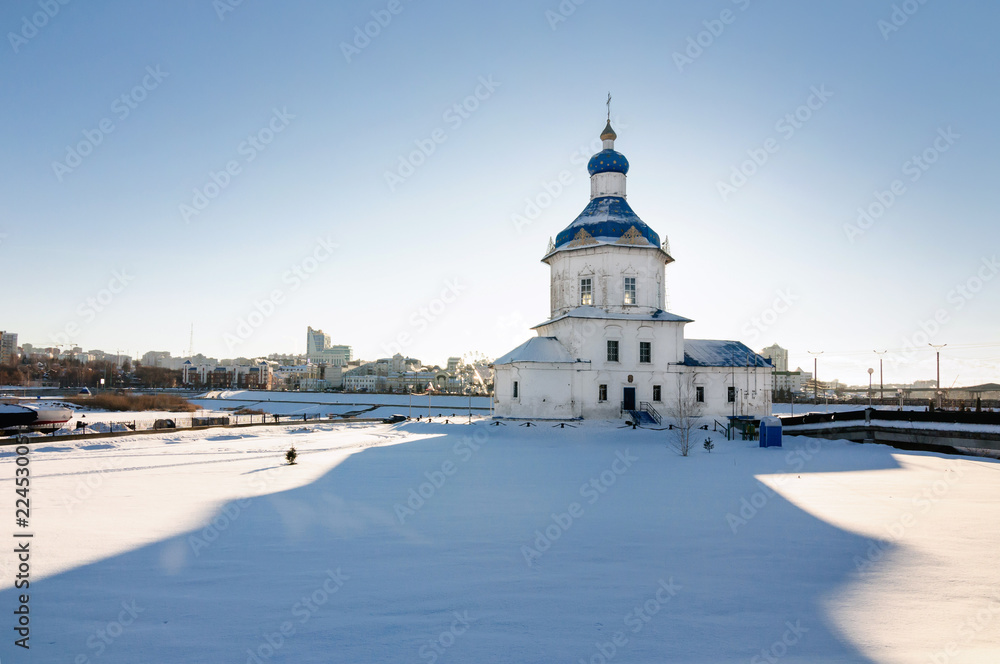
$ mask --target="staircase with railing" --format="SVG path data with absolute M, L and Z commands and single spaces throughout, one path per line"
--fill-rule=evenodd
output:
M 660 414 L 650 402 L 640 402 L 640 409 L 648 415 L 659 426 L 662 422 L 662 417 Z

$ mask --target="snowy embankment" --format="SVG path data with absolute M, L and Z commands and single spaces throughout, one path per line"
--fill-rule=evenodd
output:
M 773 403 L 772 408 L 772 413 L 777 416 L 791 415 L 799 416 L 811 413 L 824 413 L 866 410 L 867 404 L 803 404 Z M 926 406 L 914 406 L 906 405 L 903 410 L 908 411 L 923 412 L 927 410 Z M 872 406 L 877 410 L 886 410 L 897 411 L 899 406 L 891 405 L 876 405 Z
M 398 414 L 414 417 L 450 418 L 466 420 L 470 416 L 486 415 L 489 411 L 489 398 L 446 395 L 421 396 L 348 393 L 274 392 L 240 390 L 236 391 L 213 391 L 187 400 L 200 410 L 192 412 L 140 411 L 106 411 L 58 401 L 45 401 L 53 405 L 60 405 L 74 410 L 74 416 L 54 434 L 58 436 L 129 431 L 132 423 L 140 423 L 139 429 L 150 429 L 157 420 L 171 420 L 180 428 L 191 427 L 191 417 L 213 417 L 228 416 L 241 409 L 278 415 L 288 419 L 339 417 L 384 418 Z M 47 435 L 40 432 L 29 432 L 28 437 Z
M 1000 546 L 998 462 L 787 436 L 785 449 L 763 449 L 698 431 L 691 457 L 680 457 L 668 447 L 668 432 L 619 428 L 617 423 L 585 423 L 576 428 L 493 426 L 482 420 L 472 426 L 417 423 L 398 425 L 316 425 L 297 430 L 265 429 L 187 432 L 32 447 L 32 661 L 127 662 L 603 662 L 927 662 L 944 652 L 950 664 L 1000 661 L 998 573 L 991 561 Z M 0 458 L 0 488 L 13 515 L 14 460 L 8 448 Z M 13 555 L 6 554 L 0 606 L 14 608 Z M 281 455 L 293 442 L 301 454 L 297 466 L 282 466 Z M 707 435 L 716 443 L 710 454 L 700 446 Z
M 490 406 L 490 397 L 472 397 L 456 395 L 422 395 L 304 392 L 278 392 L 239 390 L 216 390 L 188 400 L 199 407 L 216 411 L 227 409 L 247 408 L 273 414 L 296 416 L 307 415 L 311 416 L 333 414 L 337 416 L 359 412 L 361 417 L 379 418 L 399 414 L 415 417 L 459 417 L 464 414 L 483 415 L 488 413 Z
M 989 434 L 1000 434 L 1000 425 L 953 422 L 933 422 L 917 421 L 913 422 L 898 420 L 886 420 L 878 419 L 877 415 L 871 419 L 870 424 L 874 426 L 912 430 L 937 431 L 960 431 Z M 792 435 L 798 430 L 835 429 L 847 427 L 864 427 L 867 423 L 863 420 L 852 420 L 790 425 L 783 428 Z

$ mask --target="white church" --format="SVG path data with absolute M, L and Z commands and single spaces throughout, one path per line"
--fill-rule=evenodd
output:
M 542 261 L 550 265 L 550 319 L 534 327 L 538 335 L 494 361 L 494 416 L 515 419 L 615 419 L 631 415 L 644 421 L 681 415 L 722 418 L 730 415 L 759 417 L 771 414 L 772 367 L 769 361 L 737 341 L 684 339 L 684 325 L 692 320 L 665 311 L 665 267 L 673 261 L 667 244 L 635 214 L 626 201 L 626 178 L 630 164 L 614 147 L 617 136 L 609 121 L 601 136 L 603 147 L 587 164 L 591 179 L 591 200 L 581 214 L 551 242 Z

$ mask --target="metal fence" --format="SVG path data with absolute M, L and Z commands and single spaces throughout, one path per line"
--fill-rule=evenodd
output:
M 871 412 L 871 419 L 913 422 L 963 423 L 972 424 L 988 424 L 993 425 L 1000 424 L 1000 413 L 992 412 L 960 411 L 905 411 L 876 409 Z M 865 410 L 824 413 L 812 413 L 801 416 L 781 416 L 781 422 L 785 426 L 812 424 L 827 422 L 835 422 L 865 420 L 867 415 Z
M 45 439 L 93 435 L 139 432 L 167 432 L 177 430 L 186 430 L 214 427 L 238 427 L 260 425 L 329 422 L 383 421 L 387 418 L 354 418 L 331 414 L 303 414 L 289 415 L 262 413 L 258 414 L 231 414 L 219 416 L 195 416 L 187 414 L 176 414 L 164 413 L 163 417 L 155 419 L 142 419 L 105 421 L 80 419 L 76 421 L 76 428 L 69 430 L 39 431 Z M 6 433 L 9 442 L 19 437 L 23 437 L 25 433 L 11 430 Z M 31 435 L 27 440 L 37 440 L 41 436 Z

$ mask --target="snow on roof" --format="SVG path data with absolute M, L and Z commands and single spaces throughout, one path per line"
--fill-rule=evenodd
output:
M 571 248 L 593 244 L 616 244 L 634 227 L 638 235 L 628 244 L 636 246 L 660 247 L 660 237 L 636 215 L 624 198 L 619 196 L 602 196 L 591 200 L 587 206 L 573 222 L 556 236 L 555 245 L 557 249 Z M 582 231 L 586 231 L 586 236 L 582 239 L 577 236 Z
M 519 362 L 572 363 L 578 361 L 569 352 L 562 343 L 554 337 L 536 337 L 529 340 L 495 361 L 494 365 L 512 364 Z
M 651 314 L 638 314 L 610 313 L 602 309 L 592 306 L 580 306 L 566 313 L 546 321 L 533 327 L 533 329 L 567 318 L 605 319 L 616 320 L 663 321 L 691 323 L 691 320 L 662 310 L 658 310 Z
M 773 366 L 769 360 L 751 350 L 750 348 L 738 341 L 720 340 L 707 340 L 685 339 L 684 344 L 684 365 L 689 366 L 722 367 L 769 367 Z

